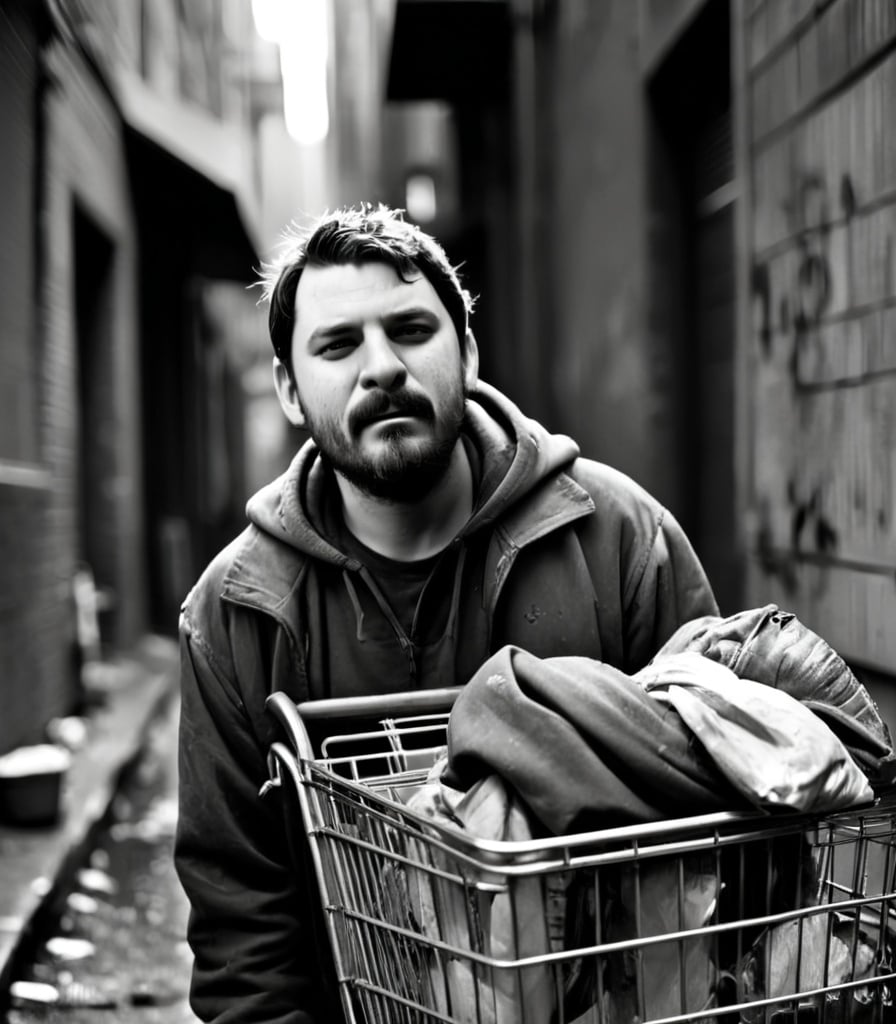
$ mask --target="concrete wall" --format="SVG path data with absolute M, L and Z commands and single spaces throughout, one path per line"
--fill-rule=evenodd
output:
M 896 661 L 896 407 L 896 353 L 893 311 L 896 289 L 894 265 L 896 154 L 889 136 L 896 90 L 896 11 L 885 0 L 842 0 L 783 4 L 753 0 L 738 5 L 743 42 L 747 148 L 752 201 L 748 242 L 752 316 L 742 339 L 750 372 L 744 381 L 751 457 L 746 467 L 746 527 L 749 545 L 749 597 L 753 603 L 772 599 L 794 610 L 851 661 L 892 675 Z
M 628 472 L 679 512 L 677 437 L 668 426 L 674 397 L 669 388 L 667 338 L 651 330 L 648 282 L 650 215 L 647 199 L 647 109 L 639 58 L 639 17 L 636 3 L 560 3 L 544 47 L 549 51 L 542 66 L 549 130 L 541 136 L 553 159 L 546 193 L 549 257 L 544 262 L 544 288 L 551 293 L 550 332 L 542 339 L 553 397 L 552 425 L 575 436 L 585 453 Z

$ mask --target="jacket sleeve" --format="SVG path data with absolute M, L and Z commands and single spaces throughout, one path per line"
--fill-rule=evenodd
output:
M 651 501 L 641 515 L 645 519 L 639 543 L 633 546 L 634 556 L 623 584 L 625 636 L 628 663 L 639 668 L 648 662 L 671 635 L 683 624 L 704 616 L 716 616 L 720 613 L 709 580 L 690 542 L 676 519 L 670 512 Z
M 212 651 L 186 608 L 181 621 L 181 708 L 179 761 L 179 817 L 175 853 L 177 871 L 191 905 L 187 936 L 195 957 L 190 1002 L 201 1020 L 218 1024 L 327 1024 L 337 1018 L 323 1009 L 326 996 L 315 946 L 317 902 L 313 902 L 308 878 L 292 869 L 281 797 L 260 799 L 258 790 L 267 776 L 266 753 L 256 738 L 234 680 L 229 677 L 227 652 Z
M 630 477 L 607 465 L 581 459 L 575 464 L 574 478 L 591 495 L 596 512 L 580 521 L 579 533 L 595 590 L 601 624 L 603 659 L 626 673 L 633 673 L 648 663 L 673 633 L 683 624 L 708 615 L 718 616 L 718 607 L 708 578 L 688 538 L 673 514 Z

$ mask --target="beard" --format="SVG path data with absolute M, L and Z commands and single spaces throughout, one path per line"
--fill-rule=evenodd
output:
M 466 404 L 464 392 L 461 387 L 452 390 L 445 408 L 437 419 L 436 411 L 425 396 L 409 392 L 390 393 L 375 391 L 349 416 L 349 436 L 333 421 L 318 418 L 305 409 L 306 424 L 325 462 L 335 471 L 364 494 L 399 504 L 410 504 L 427 496 L 446 473 L 460 435 Z M 388 411 L 413 417 L 436 427 L 432 437 L 418 438 L 405 424 L 397 423 L 382 427 L 375 454 L 365 452 L 357 441 L 363 429 Z

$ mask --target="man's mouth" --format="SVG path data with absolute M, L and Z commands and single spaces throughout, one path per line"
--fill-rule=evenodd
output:
M 396 405 L 372 401 L 368 404 L 368 408 L 358 410 L 353 418 L 353 429 L 359 433 L 367 427 L 381 423 L 403 419 L 410 419 L 431 420 L 433 416 L 432 406 L 425 398 L 413 398 Z
M 367 418 L 365 426 L 396 419 L 409 418 L 414 418 L 419 414 L 405 410 L 395 409 Z

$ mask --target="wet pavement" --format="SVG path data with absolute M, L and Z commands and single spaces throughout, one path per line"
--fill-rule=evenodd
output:
M 7 1024 L 89 1024 L 101 1021 L 129 1024 L 196 1024 L 187 1002 L 191 955 L 184 939 L 188 905 L 173 870 L 172 855 L 176 807 L 176 736 L 178 705 L 173 699 L 151 726 L 145 752 L 128 775 L 114 801 L 111 814 L 63 898 L 59 915 L 46 923 L 33 946 L 32 960 L 17 970 L 0 1017 Z

